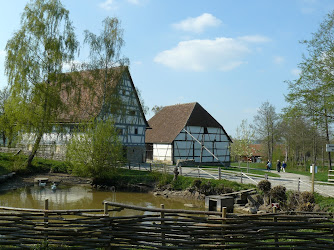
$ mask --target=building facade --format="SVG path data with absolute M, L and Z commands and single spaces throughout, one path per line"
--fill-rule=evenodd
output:
M 164 108 L 148 121 L 149 125 L 152 129 L 148 130 L 146 136 L 146 148 L 147 152 L 146 156 L 148 161 L 161 161 L 176 164 L 178 160 L 192 160 L 196 163 L 208 163 L 230 165 L 230 155 L 229 146 L 232 141 L 222 126 L 198 103 L 183 104 L 164 107 Z

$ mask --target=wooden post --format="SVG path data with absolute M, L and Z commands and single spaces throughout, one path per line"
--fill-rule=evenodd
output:
M 240 175 L 241 179 L 240 181 L 242 185 L 243 181 L 243 172 L 241 170 L 241 177 Z
M 198 165 L 198 178 L 200 178 L 200 169 Z
M 128 166 L 129 170 L 131 170 L 131 166 L 130 162 L 128 162 Z
M 164 229 L 163 227 L 165 224 L 164 220 L 163 219 L 165 218 L 164 213 L 165 212 L 161 211 L 161 220 L 162 218 L 161 223 L 161 232 L 162 246 L 166 246 L 166 243 L 164 242 L 165 238 L 165 233 L 163 233 Z M 161 204 L 161 209 L 164 209 L 164 204 Z
M 104 204 L 104 215 L 108 215 L 108 205 L 105 201 Z
M 48 228 L 48 214 L 47 210 L 49 210 L 49 206 L 48 199 L 45 199 L 44 206 L 44 228 Z M 44 235 L 45 239 L 44 238 L 46 246 L 48 246 L 48 235 L 47 230 Z
M 274 236 L 275 240 L 275 247 L 279 247 L 278 239 L 278 235 L 276 232 Z M 277 208 L 275 205 L 273 208 L 273 213 L 276 214 L 277 212 Z M 277 218 L 274 214 L 274 218 L 273 221 L 276 222 L 277 222 Z
M 222 225 L 226 224 L 227 207 L 226 209 L 226 207 L 222 207 Z M 222 249 L 225 249 L 225 245 L 226 243 L 224 239 L 225 237 L 225 228 L 226 227 L 222 226 L 222 245 L 223 243 Z
M 218 170 L 218 179 L 221 180 L 221 167 L 219 167 Z
M 300 192 L 300 176 L 298 179 L 298 192 Z
M 265 180 L 268 180 L 268 174 L 266 172 L 265 176 Z
M 150 172 L 152 172 L 152 165 L 153 164 L 149 163 Z
M 311 168 L 312 170 L 312 180 L 311 193 L 314 193 L 314 185 L 315 171 L 315 166 L 313 163 Z
M 179 173 L 181 177 L 182 175 L 182 166 L 180 164 L 179 169 Z

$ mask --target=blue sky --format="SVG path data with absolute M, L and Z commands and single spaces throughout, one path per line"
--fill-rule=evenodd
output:
M 278 113 L 286 105 L 284 95 L 288 93 L 285 81 L 298 78 L 298 67 L 306 47 L 298 42 L 311 37 L 312 33 L 317 31 L 319 25 L 330 11 L 334 10 L 334 0 L 209 0 L 97 0 L 62 0 L 63 5 L 70 11 L 70 17 L 76 29 L 78 39 L 82 46 L 79 61 L 87 60 L 87 49 L 83 45 L 83 31 L 87 29 L 92 32 L 98 34 L 102 28 L 102 20 L 108 16 L 120 18 L 123 27 L 125 44 L 123 54 L 130 59 L 130 70 L 134 83 L 140 90 L 146 105 L 151 108 L 155 105 L 172 105 L 180 103 L 198 102 L 219 122 L 223 125 L 226 131 L 233 136 L 243 119 L 247 119 L 249 123 L 253 122 L 253 117 L 263 102 L 268 101 L 275 106 Z M 20 26 L 20 17 L 27 0 L 10 0 L 3 3 L 0 9 L 0 89 L 7 85 L 7 79 L 4 74 L 5 45 Z M 148 119 L 154 114 L 147 114 Z

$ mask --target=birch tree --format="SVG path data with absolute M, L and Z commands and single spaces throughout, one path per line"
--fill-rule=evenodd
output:
M 7 55 L 5 61 L 5 72 L 8 77 L 10 89 L 10 93 L 16 112 L 16 122 L 23 125 L 24 132 L 34 134 L 34 140 L 32 150 L 27 161 L 27 165 L 30 166 L 42 140 L 43 134 L 51 132 L 58 115 L 67 109 L 61 98 L 60 94 L 65 82 L 69 82 L 69 74 L 62 74 L 64 63 L 68 63 L 74 59 L 75 52 L 77 51 L 78 45 L 72 24 L 69 18 L 69 11 L 63 6 L 59 0 L 31 0 L 25 7 L 21 17 L 21 27 L 7 43 L 6 48 Z M 69 83 L 66 87 L 69 92 L 72 86 Z

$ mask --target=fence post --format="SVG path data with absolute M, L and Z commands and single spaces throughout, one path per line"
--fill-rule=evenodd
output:
M 311 192 L 313 195 L 314 191 L 314 185 L 315 171 L 315 166 L 313 163 L 311 168 L 312 170 L 312 183 Z
M 153 164 L 149 163 L 150 172 L 152 172 L 152 165 Z
M 221 180 L 221 167 L 219 167 L 218 170 L 218 179 Z
M 47 210 L 49 210 L 49 206 L 48 199 L 45 199 L 44 206 L 44 228 L 48 228 L 48 214 Z M 45 239 L 45 243 L 47 247 L 48 245 L 48 232 L 46 231 L 44 235 Z
M 164 217 L 165 219 L 164 213 L 165 212 L 161 211 L 161 232 L 162 246 L 164 246 L 167 244 L 164 242 L 165 238 L 164 228 L 163 228 L 165 224 Z M 164 204 L 161 204 L 161 209 L 164 209 Z
M 128 162 L 128 166 L 129 170 L 131 170 L 131 166 L 130 162 Z
M 240 175 L 241 179 L 240 181 L 242 185 L 243 181 L 243 172 L 241 170 L 241 177 Z
M 179 169 L 179 173 L 181 177 L 182 175 L 182 166 L 180 164 Z
M 278 234 L 276 233 L 274 234 L 275 242 L 275 247 L 279 247 L 278 238 Z M 277 207 L 275 206 L 273 206 L 273 213 L 276 214 L 277 212 Z M 274 214 L 274 218 L 273 221 L 276 222 L 277 222 L 277 218 Z
M 223 249 L 225 249 L 225 243 L 226 245 L 225 238 L 225 227 L 223 225 L 226 224 L 226 219 L 227 209 L 226 207 L 222 207 L 222 236 Z
M 298 189 L 297 189 L 299 193 L 300 191 L 300 176 L 298 179 Z
M 104 204 L 104 215 L 108 215 L 108 205 L 105 201 Z
M 200 169 L 198 165 L 198 178 L 200 178 Z
M 266 172 L 265 176 L 265 180 L 268 180 L 268 174 Z

